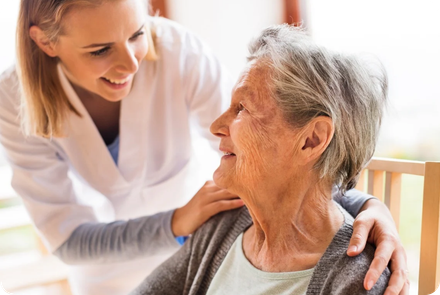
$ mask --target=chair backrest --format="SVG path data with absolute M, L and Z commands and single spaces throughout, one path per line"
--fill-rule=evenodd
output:
M 391 159 L 377 158 L 373 158 L 367 167 L 362 173 L 356 188 L 360 190 L 365 191 L 375 196 L 384 202 L 389 208 L 398 227 L 401 216 L 400 213 L 401 189 L 402 185 L 402 174 L 417 175 L 424 177 L 423 194 L 422 221 L 420 248 L 419 288 L 418 295 L 432 294 L 440 284 L 440 237 L 439 233 L 440 227 L 440 162 L 421 162 Z

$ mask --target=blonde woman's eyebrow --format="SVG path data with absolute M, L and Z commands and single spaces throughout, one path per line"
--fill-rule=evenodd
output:
M 94 43 L 83 47 L 81 48 L 85 49 L 100 47 L 106 47 L 110 46 L 114 44 L 114 42 L 110 42 L 106 43 Z M 145 26 L 145 24 L 143 24 L 136 32 L 132 34 L 132 37 L 139 33 Z

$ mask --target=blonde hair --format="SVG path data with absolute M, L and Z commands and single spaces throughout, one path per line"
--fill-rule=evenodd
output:
M 76 5 L 97 6 L 106 0 L 21 0 L 16 35 L 17 65 L 17 73 L 19 77 L 21 88 L 21 115 L 22 129 L 26 135 L 34 135 L 46 137 L 59 137 L 64 136 L 63 124 L 71 111 L 80 117 L 81 115 L 71 104 L 61 85 L 57 70 L 58 58 L 47 56 L 30 37 L 29 30 L 34 25 L 38 26 L 46 35 L 51 42 L 56 42 L 58 37 L 62 32 L 62 18 Z M 149 45 L 149 50 L 145 59 L 155 61 L 157 57 L 153 41 L 154 33 L 147 29 L 147 38 Z

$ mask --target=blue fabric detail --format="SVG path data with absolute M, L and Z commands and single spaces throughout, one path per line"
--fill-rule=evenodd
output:
M 117 165 L 118 161 L 119 149 L 119 143 L 120 141 L 119 134 L 111 144 L 107 145 L 107 147 L 116 165 Z M 190 238 L 187 236 L 180 236 L 175 238 L 179 245 L 183 245 L 188 238 Z
M 185 242 L 189 237 L 187 236 L 179 236 L 175 238 L 177 242 L 181 245 L 183 245 Z
M 119 134 L 111 144 L 107 145 L 107 147 L 116 165 L 117 165 L 118 161 L 119 149 L 119 145 L 120 139 Z
M 119 149 L 119 143 L 120 141 L 119 134 L 111 144 L 107 145 L 107 147 L 116 165 L 117 165 L 118 161 Z M 189 237 L 187 236 L 180 236 L 175 238 L 178 243 L 182 246 Z

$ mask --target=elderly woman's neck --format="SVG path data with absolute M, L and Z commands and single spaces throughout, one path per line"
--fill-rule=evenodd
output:
M 343 216 L 331 198 L 331 187 L 324 189 L 316 185 L 298 185 L 293 189 L 285 189 L 278 191 L 267 192 L 260 191 L 263 195 L 246 196 L 247 206 L 252 217 L 254 224 L 244 235 L 243 248 L 247 257 L 254 266 L 265 271 L 291 271 L 307 269 L 314 267 L 343 223 Z

